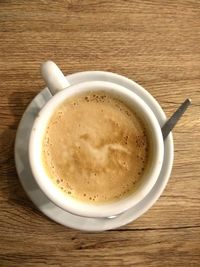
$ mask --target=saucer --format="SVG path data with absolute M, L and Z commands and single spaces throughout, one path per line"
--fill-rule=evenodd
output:
M 164 157 L 162 169 L 155 185 L 146 197 L 136 205 L 130 209 L 116 217 L 110 218 L 90 218 L 74 215 L 63 210 L 50 201 L 38 186 L 31 172 L 28 156 L 28 147 L 31 129 L 34 121 L 39 111 L 51 97 L 50 91 L 46 87 L 34 98 L 25 111 L 18 127 L 15 143 L 15 162 L 18 175 L 21 183 L 28 196 L 40 211 L 48 217 L 60 224 L 72 228 L 85 231 L 102 231 L 117 228 L 127 224 L 136 219 L 147 211 L 156 201 L 164 190 L 170 176 L 173 162 L 173 151 L 174 153 L 172 133 L 166 138 L 164 146 Z M 143 99 L 147 103 L 154 113 L 157 118 L 160 125 L 162 126 L 166 120 L 166 117 L 164 112 L 156 100 L 142 87 L 133 81 L 120 75 L 108 72 L 98 71 L 87 71 L 65 76 L 71 85 L 87 81 L 109 81 L 123 86 L 131 90 Z

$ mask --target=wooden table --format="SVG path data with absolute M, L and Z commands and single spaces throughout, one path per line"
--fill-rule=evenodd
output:
M 196 0 L 160 1 L 125 1 L 121 0 L 111 1 L 88 0 L 84 1 L 72 0 L 61 1 L 35 0 L 30 1 L 0 0 L 0 7 L 0 266 L 177 266 L 200 266 L 200 2 Z M 27 197 L 20 184 L 16 173 L 13 155 L 13 148 L 16 131 L 19 121 L 27 105 L 44 86 L 39 71 L 40 63 L 48 59 L 54 60 L 66 74 L 87 70 L 103 70 L 115 72 L 126 76 L 144 86 L 159 102 L 168 116 L 174 111 L 185 98 L 190 97 L 193 103 L 174 131 L 175 157 L 173 169 L 170 180 L 163 194 L 154 206 L 145 214 L 135 221 L 119 229 L 106 232 L 90 234 L 73 230 L 57 224 L 39 212 Z

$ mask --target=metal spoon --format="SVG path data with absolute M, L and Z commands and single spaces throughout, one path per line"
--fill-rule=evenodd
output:
M 188 107 L 191 103 L 191 99 L 186 99 L 181 105 L 167 121 L 163 126 L 161 129 L 163 137 L 164 141 L 165 139 L 172 130 L 176 124 L 182 116 Z

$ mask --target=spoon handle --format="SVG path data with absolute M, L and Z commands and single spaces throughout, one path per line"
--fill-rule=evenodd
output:
M 161 129 L 163 137 L 164 141 L 165 139 L 172 130 L 181 117 L 184 113 L 188 107 L 191 103 L 191 101 L 190 99 L 186 99 L 181 105 L 175 112 L 167 121 L 163 126 Z

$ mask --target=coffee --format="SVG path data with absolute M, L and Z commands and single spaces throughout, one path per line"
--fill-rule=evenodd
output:
M 145 127 L 135 112 L 129 108 L 126 104 L 117 98 L 109 94 L 102 91 L 95 91 L 73 97 L 65 101 L 58 107 L 49 121 L 43 140 L 42 161 L 48 175 L 59 189 L 73 198 L 85 202 L 99 203 L 118 200 L 135 191 L 147 167 L 149 159 L 149 143 Z

